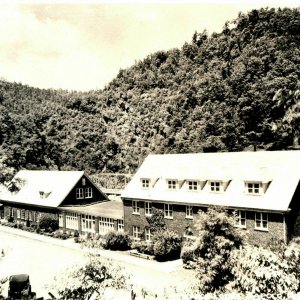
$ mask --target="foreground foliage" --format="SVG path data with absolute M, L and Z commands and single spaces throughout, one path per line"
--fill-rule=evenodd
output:
M 233 279 L 233 276 L 229 259 L 231 254 L 234 249 L 239 249 L 245 241 L 245 236 L 242 231 L 234 226 L 235 222 L 235 215 L 229 215 L 225 209 L 216 207 L 217 208 L 208 208 L 207 212 L 199 211 L 199 217 L 196 224 L 196 240 L 187 242 L 183 248 L 181 256 L 185 265 L 189 268 L 196 269 L 198 281 L 198 288 L 201 293 L 206 293 L 221 290 Z
M 101 299 L 105 291 L 110 288 L 115 289 L 115 290 L 128 288 L 127 283 L 129 276 L 125 273 L 123 269 L 109 261 L 100 258 L 92 255 L 87 262 L 80 266 L 76 266 L 55 278 L 54 282 L 48 286 L 52 294 L 56 295 L 60 299 L 87 299 Z

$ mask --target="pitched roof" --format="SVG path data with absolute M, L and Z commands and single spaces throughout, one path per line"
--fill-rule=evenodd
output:
M 11 202 L 48 207 L 58 207 L 80 179 L 84 175 L 84 171 L 60 171 L 20 170 L 15 176 L 13 180 L 15 181 L 21 180 L 21 185 L 20 190 L 16 193 L 2 193 L 0 200 Z M 40 196 L 40 192 L 47 194 L 49 195 L 43 198 Z
M 121 195 L 122 198 L 128 198 L 163 202 L 182 203 L 198 205 L 218 205 L 239 208 L 244 208 L 275 211 L 287 211 L 300 179 L 300 151 L 261 151 L 259 152 L 237 152 L 215 153 L 180 154 L 150 155 L 148 156 Z M 186 188 L 181 188 L 177 190 L 168 190 L 165 182 L 169 179 L 175 179 L 182 183 L 187 180 L 197 180 L 201 181 L 218 180 L 228 182 L 229 184 L 225 192 L 219 193 L 211 192 L 207 183 L 201 191 L 194 192 L 190 191 Z M 261 195 L 250 195 L 244 192 L 245 182 L 252 181 L 270 183 L 265 193 Z M 153 188 L 143 189 L 140 182 L 141 178 L 149 178 L 153 184 Z

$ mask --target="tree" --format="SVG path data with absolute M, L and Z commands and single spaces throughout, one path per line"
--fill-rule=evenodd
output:
M 107 289 L 123 289 L 127 288 L 127 282 L 130 276 L 123 271 L 125 270 L 109 261 L 104 260 L 96 256 L 90 256 L 87 261 L 80 266 L 77 265 L 55 278 L 52 284 L 49 284 L 48 287 L 54 295 L 59 295 L 58 299 L 72 299 L 76 300 L 89 299 L 103 299 L 103 295 Z
M 155 208 L 152 208 L 152 212 L 151 216 L 147 217 L 146 218 L 147 221 L 149 225 L 150 232 L 153 234 L 164 230 L 166 226 L 164 218 L 164 214 L 162 210 L 159 210 Z
M 200 292 L 205 293 L 221 290 L 232 280 L 233 276 L 231 272 L 231 268 L 228 262 L 230 256 L 233 249 L 237 249 L 243 245 L 245 241 L 245 234 L 239 229 L 234 227 L 235 221 L 235 215 L 233 214 L 229 215 L 225 209 L 220 207 L 213 208 L 208 208 L 207 212 L 200 211 L 198 220 L 196 222 L 196 239 L 191 247 L 190 243 L 182 252 L 185 264 L 190 260 L 193 262 L 192 267 L 197 271 L 198 285 Z

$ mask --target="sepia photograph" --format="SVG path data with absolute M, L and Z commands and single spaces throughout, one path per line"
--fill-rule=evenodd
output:
M 300 1 L 220 1 L 166 1 L 0 0 L 0 300 L 178 300 L 300 300 Z

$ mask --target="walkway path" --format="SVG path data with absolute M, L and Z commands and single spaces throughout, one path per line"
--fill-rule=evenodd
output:
M 156 270 L 163 272 L 171 272 L 180 269 L 182 266 L 182 262 L 179 258 L 179 260 L 164 262 L 158 262 L 154 260 L 148 260 L 129 255 L 129 252 L 115 251 L 111 251 L 107 250 L 99 249 L 96 253 L 103 257 L 118 261 L 123 262 Z M 85 252 L 89 252 L 89 249 L 83 249 L 81 243 L 75 243 L 73 238 L 63 240 L 47 236 L 34 233 L 19 229 L 13 228 L 6 226 L 0 225 L 0 230 L 12 234 L 17 235 L 47 243 L 68 248 Z

